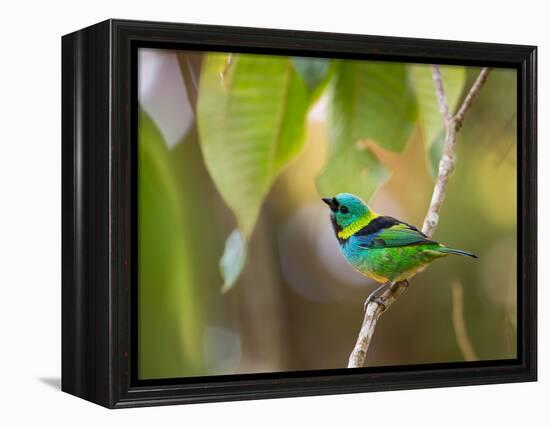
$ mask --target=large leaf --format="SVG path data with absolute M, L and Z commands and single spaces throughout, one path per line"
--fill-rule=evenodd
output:
M 329 110 L 328 134 L 329 142 L 329 157 L 325 168 L 318 180 L 319 192 L 326 196 L 332 196 L 341 192 L 351 192 L 369 201 L 373 194 L 389 177 L 388 172 L 368 147 L 369 143 L 376 144 L 393 151 L 401 151 L 405 146 L 413 130 L 416 118 L 416 102 L 409 84 L 405 65 L 379 62 L 338 61 L 335 65 Z
M 389 150 L 396 151 L 401 151 L 407 143 L 416 121 L 416 103 L 413 91 L 409 84 L 405 65 L 397 63 L 346 61 L 339 61 L 336 66 L 333 84 L 332 98 L 330 104 L 329 142 L 332 152 L 338 151 L 338 147 L 356 143 L 360 140 L 372 140 L 379 145 Z
M 294 67 L 300 76 L 304 81 L 309 92 L 311 101 L 315 101 L 323 91 L 330 78 L 331 61 L 327 59 L 299 57 L 293 57 L 292 62 Z
M 138 189 L 139 271 L 138 321 L 139 343 L 139 377 L 144 378 L 154 378 L 196 375 L 203 373 L 202 315 L 200 303 L 197 298 L 194 275 L 193 248 L 186 244 L 183 222 L 185 215 L 180 198 L 167 147 L 157 127 L 146 113 L 139 111 L 139 185 Z
M 256 222 L 263 199 L 280 171 L 303 147 L 305 140 L 305 117 L 308 107 L 308 92 L 305 82 L 296 72 L 290 59 L 286 57 L 247 55 L 232 55 L 230 61 L 227 54 L 211 53 L 206 57 L 201 78 L 198 105 L 198 123 L 202 149 L 207 167 L 224 200 L 234 213 L 245 240 L 249 237 Z
M 437 175 L 438 167 L 444 141 L 444 125 L 443 118 L 439 110 L 439 106 L 435 92 L 432 76 L 431 65 L 414 64 L 409 66 L 410 73 L 417 99 L 420 123 L 423 133 L 426 148 L 428 155 L 429 167 L 430 171 L 433 176 Z M 441 75 L 445 93 L 450 113 L 454 114 L 463 91 L 466 78 L 466 68 L 461 66 L 440 66 Z
M 350 145 L 342 149 L 335 155 L 330 158 L 326 168 L 318 180 L 318 187 L 321 194 L 326 197 L 331 197 L 343 192 L 352 193 L 368 201 L 374 193 L 388 178 L 389 174 L 385 167 L 380 163 L 370 149 L 366 148 L 359 148 L 354 145 Z

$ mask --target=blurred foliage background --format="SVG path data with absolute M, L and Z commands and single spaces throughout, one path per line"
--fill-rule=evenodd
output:
M 322 197 L 345 191 L 355 193 L 370 201 L 373 210 L 421 226 L 430 201 L 444 134 L 432 84 L 429 65 L 139 49 L 139 284 L 138 288 L 139 374 L 140 379 L 336 368 L 345 367 L 361 324 L 363 302 L 375 284 L 349 267 L 340 254 Z M 369 352 L 369 366 L 463 361 L 466 357 L 457 342 L 452 286 L 462 288 L 463 322 L 477 360 L 516 358 L 516 72 L 499 68 L 492 72 L 459 133 L 456 169 L 450 182 L 435 239 L 478 254 L 480 259 L 449 258 L 435 263 L 411 281 L 411 287 L 380 321 Z M 479 72 L 479 68 L 441 66 L 448 103 L 454 110 Z

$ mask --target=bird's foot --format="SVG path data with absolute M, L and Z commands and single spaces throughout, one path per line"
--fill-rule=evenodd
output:
M 384 300 L 381 296 L 377 296 L 372 299 L 372 302 L 377 304 L 382 308 L 382 312 L 384 312 L 386 310 L 385 299 Z
M 406 279 L 401 281 L 393 283 L 392 283 L 390 287 L 392 291 L 393 292 L 397 290 L 400 287 L 408 288 L 409 286 L 409 281 Z
M 385 299 L 382 298 L 382 294 L 389 285 L 388 283 L 384 283 L 372 292 L 367 298 L 364 303 L 364 311 L 366 311 L 369 304 L 370 302 L 375 303 L 382 307 L 382 311 L 386 311 Z
M 370 296 L 365 300 L 363 308 L 366 313 L 367 308 L 370 303 L 375 303 L 380 306 L 382 307 L 382 311 L 386 311 L 385 299 L 384 299 L 380 296 Z
M 377 304 L 382 307 L 382 311 L 385 311 L 387 309 L 386 304 L 386 299 L 382 297 L 383 294 L 388 287 L 389 287 L 393 293 L 397 288 L 401 286 L 406 288 L 410 285 L 408 280 L 401 280 L 403 281 L 389 283 L 385 283 L 381 285 L 370 294 L 364 303 L 364 311 L 366 311 L 368 304 L 372 302 Z

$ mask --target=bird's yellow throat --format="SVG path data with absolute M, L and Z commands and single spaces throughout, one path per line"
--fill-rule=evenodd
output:
M 341 239 L 347 239 L 354 234 L 370 223 L 374 218 L 378 217 L 378 215 L 370 211 L 368 214 L 360 218 L 354 222 L 344 228 L 338 232 L 338 237 Z

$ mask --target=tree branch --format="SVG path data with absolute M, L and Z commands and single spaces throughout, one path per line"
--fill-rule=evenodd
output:
M 454 118 L 456 128 L 457 132 L 461 127 L 463 123 L 465 115 L 470 108 L 473 102 L 480 91 L 482 87 L 486 81 L 491 69 L 486 67 L 481 70 L 481 71 L 466 97 L 462 105 L 457 113 Z
M 445 127 L 447 127 L 451 119 L 450 113 L 449 112 L 448 105 L 443 85 L 442 78 L 439 67 L 436 65 L 431 65 L 432 77 L 434 84 L 435 90 L 440 112 L 444 120 Z
M 460 282 L 457 281 L 452 284 L 452 322 L 458 346 L 466 361 L 474 361 L 478 359 L 467 333 L 466 327 L 463 315 L 463 288 Z
M 436 229 L 449 178 L 454 168 L 456 148 L 456 136 L 463 123 L 464 118 L 474 101 L 486 80 L 491 68 L 483 68 L 476 80 L 470 89 L 457 113 L 452 117 L 449 111 L 439 67 L 432 64 L 432 76 L 439 108 L 442 115 L 446 131 L 443 152 L 439 165 L 438 176 L 434 188 L 430 205 L 421 231 L 431 238 Z M 377 301 L 372 301 L 367 304 L 363 322 L 356 344 L 349 358 L 348 367 L 351 368 L 364 366 L 368 350 L 379 318 L 401 295 L 407 287 L 407 281 L 403 281 L 392 284 L 385 290 Z

